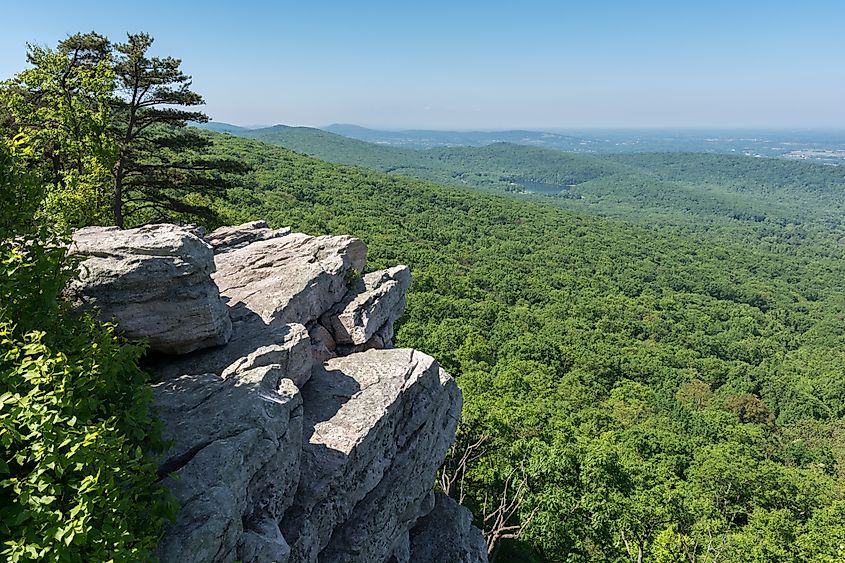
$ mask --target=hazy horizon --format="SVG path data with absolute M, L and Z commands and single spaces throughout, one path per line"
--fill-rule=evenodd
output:
M 682 126 L 672 127 L 619 126 L 571 127 L 550 126 L 546 127 L 495 127 L 491 126 L 465 127 L 389 126 L 376 126 L 346 121 L 321 124 L 263 123 L 237 123 L 213 119 L 209 123 L 231 125 L 248 129 L 257 129 L 281 126 L 299 128 L 325 129 L 336 126 L 348 126 L 387 132 L 419 131 L 456 132 L 466 133 L 481 132 L 489 133 L 507 131 L 525 131 L 555 133 L 562 134 L 584 132 L 598 133 L 603 132 L 641 132 L 708 133 L 812 133 L 845 134 L 845 126 L 791 127 L 745 127 L 741 126 L 709 127 Z
M 845 51 L 845 35 L 841 31 L 845 2 L 813 0 L 801 4 L 759 1 L 682 4 L 656 0 L 635 4 L 617 1 L 572 5 L 539 1 L 516 9 L 510 3 L 432 3 L 408 5 L 377 1 L 358 4 L 323 2 L 319 9 L 294 3 L 247 0 L 235 4 L 211 1 L 198 6 L 151 0 L 145 9 L 93 0 L 70 3 L 47 0 L 38 6 L 49 18 L 33 17 L 32 9 L 18 2 L 4 8 L 4 32 L 0 37 L 0 77 L 7 78 L 25 67 L 26 42 L 52 46 L 69 34 L 93 29 L 119 42 L 127 31 L 147 31 L 155 37 L 154 53 L 182 58 L 184 69 L 194 77 L 194 88 L 206 98 L 206 111 L 216 121 L 236 124 L 279 123 L 320 127 L 334 123 L 353 123 L 375 129 L 488 130 L 523 129 L 538 130 L 629 129 L 792 130 L 845 129 L 845 72 L 836 57 Z

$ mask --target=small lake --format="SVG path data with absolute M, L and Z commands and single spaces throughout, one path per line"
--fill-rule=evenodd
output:
M 558 184 L 552 184 L 515 178 L 511 180 L 519 186 L 523 188 L 526 193 L 536 193 L 546 195 L 556 195 L 563 191 L 567 190 L 569 186 Z

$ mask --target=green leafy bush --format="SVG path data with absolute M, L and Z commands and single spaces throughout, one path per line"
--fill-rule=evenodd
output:
M 156 482 L 155 464 L 143 453 L 150 448 L 153 425 L 148 408 L 150 397 L 146 374 L 136 365 L 143 348 L 123 342 L 115 333 L 115 328 L 85 315 L 74 315 L 59 293 L 75 271 L 65 254 L 65 242 L 46 228 L 22 221 L 9 221 L 0 233 L 0 559 L 8 561 L 121 561 L 149 560 L 164 519 L 171 511 L 169 498 Z M 0 147 L 0 187 L 3 194 L 15 193 L 19 196 L 3 198 L 2 217 L 11 219 L 14 210 L 6 205 L 36 191 Z

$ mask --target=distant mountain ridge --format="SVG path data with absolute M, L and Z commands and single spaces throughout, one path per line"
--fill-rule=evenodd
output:
M 483 146 L 500 142 L 564 149 L 580 146 L 581 138 L 547 132 L 522 130 L 482 131 L 448 131 L 424 130 L 381 131 L 348 124 L 333 124 L 321 129 L 340 135 L 373 143 L 409 148 L 422 149 L 444 146 Z
M 824 130 L 812 131 L 763 131 L 676 129 L 614 129 L 569 131 L 549 130 L 450 131 L 422 130 L 387 131 L 364 128 L 356 125 L 334 124 L 322 129 L 372 143 L 418 149 L 446 146 L 480 146 L 501 142 L 579 153 L 608 154 L 653 152 L 695 152 L 795 159 L 827 164 L 845 164 L 845 131 Z
M 546 131 L 529 130 L 457 131 L 413 129 L 394 131 L 373 129 L 351 124 L 333 124 L 319 129 L 348 139 L 366 142 L 385 147 L 420 150 L 442 147 L 480 147 L 498 143 L 508 143 L 574 153 L 599 154 L 626 154 L 651 152 L 728 154 L 797 160 L 833 165 L 845 165 L 845 131 L 824 130 L 812 131 L 780 131 L 619 129 L 613 130 Z M 318 130 L 310 127 L 291 127 L 283 125 L 266 126 L 241 126 L 217 122 L 196 125 L 201 128 L 232 134 L 254 132 L 268 138 L 284 127 L 301 130 Z
M 192 123 L 191 125 L 198 128 L 209 130 L 220 133 L 237 133 L 251 130 L 249 128 L 222 122 L 216 122 L 212 121 L 205 123 Z
M 683 224 L 695 216 L 699 221 L 707 217 L 716 221 L 772 221 L 782 224 L 824 221 L 830 224 L 839 224 L 845 207 L 845 193 L 842 189 L 845 167 L 823 166 L 780 159 L 762 159 L 736 155 L 695 153 L 579 154 L 539 147 L 500 142 L 481 146 L 444 146 L 421 150 L 366 142 L 319 129 L 278 125 L 254 130 L 233 130 L 229 134 L 253 139 L 279 146 L 332 163 L 345 164 L 449 185 L 535 196 L 542 195 L 547 203 L 604 216 L 613 216 L 651 224 Z

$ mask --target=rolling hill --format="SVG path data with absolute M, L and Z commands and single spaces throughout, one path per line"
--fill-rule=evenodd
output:
M 845 202 L 845 167 L 821 166 L 810 163 L 729 155 L 696 153 L 660 153 L 587 155 L 506 143 L 496 143 L 478 147 L 442 147 L 418 150 L 369 143 L 317 129 L 281 126 L 231 133 L 277 145 L 330 162 L 352 165 L 444 184 L 474 188 L 542 199 L 545 203 L 598 215 L 618 217 L 652 224 L 682 225 L 691 222 L 747 222 L 801 225 L 816 224 L 835 230 L 841 229 Z
M 585 142 L 578 137 L 554 133 L 522 130 L 486 131 L 446 131 L 424 130 L 382 131 L 346 124 L 334 124 L 321 129 L 340 135 L 373 143 L 405 148 L 422 149 L 444 146 L 483 146 L 496 143 L 503 143 L 519 144 L 564 150 L 583 148 Z
M 709 540 L 716 537 L 724 560 L 767 560 L 758 554 L 791 554 L 770 560 L 836 560 L 843 528 L 845 458 L 842 359 L 845 348 L 845 254 L 837 232 L 765 220 L 713 219 L 698 212 L 706 193 L 723 198 L 725 191 L 699 189 L 695 174 L 716 187 L 725 179 L 759 199 L 761 193 L 827 195 L 837 184 L 766 181 L 766 170 L 740 161 L 706 161 L 687 171 L 674 160 L 606 161 L 615 166 L 651 169 L 640 196 L 653 219 L 663 204 L 673 218 L 684 208 L 691 219 L 679 226 L 608 218 L 548 204 L 554 198 L 529 198 L 434 183 L 352 166 L 329 163 L 255 140 L 215 134 L 215 150 L 253 165 L 253 172 L 218 205 L 231 222 L 259 217 L 309 233 L 353 234 L 368 242 L 371 270 L 400 262 L 410 265 L 414 278 L 406 313 L 397 332 L 397 345 L 427 350 L 458 378 L 465 400 L 456 454 L 480 441 L 484 445 L 465 477 L 466 504 L 484 515 L 486 499 L 502 493 L 515 469 L 527 484 L 519 515 L 525 527 L 518 540 L 505 543 L 500 561 L 628 561 L 622 538 L 639 537 L 645 560 L 676 560 L 680 544 L 701 561 L 711 556 Z M 803 204 L 784 200 L 785 213 L 794 213 Z M 672 196 L 661 199 L 663 182 L 673 186 Z M 617 190 L 639 191 L 623 180 Z
M 249 128 L 231 124 L 211 121 L 206 123 L 192 123 L 191 125 L 198 128 L 212 131 L 220 133 L 226 133 L 237 134 L 251 130 Z

